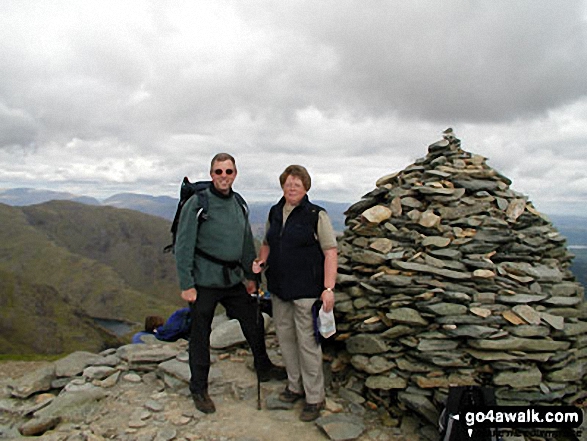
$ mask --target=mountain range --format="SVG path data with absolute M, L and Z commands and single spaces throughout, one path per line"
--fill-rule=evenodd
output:
M 0 353 L 65 353 L 80 349 L 98 351 L 116 342 L 117 337 L 96 324 L 98 319 L 115 320 L 133 325 L 142 323 L 146 315 L 168 315 L 183 304 L 180 300 L 173 256 L 162 252 L 163 247 L 169 242 L 169 222 L 162 218 L 130 210 L 84 204 L 70 201 L 51 201 L 36 205 L 16 207 L 0 204 L 0 318 Z
M 154 196 L 145 194 L 125 193 L 116 194 L 101 201 L 97 199 L 85 196 L 75 195 L 70 193 L 28 188 L 16 188 L 14 189 L 0 189 L 0 202 L 12 206 L 26 206 L 56 200 L 67 200 L 92 205 L 109 206 L 134 210 L 169 220 L 173 220 L 179 200 L 168 196 Z M 350 204 L 317 200 L 313 202 L 325 208 L 329 212 L 335 231 L 342 231 L 344 227 L 344 212 Z M 276 202 L 262 202 L 248 201 L 250 212 L 250 221 L 259 234 L 259 225 L 264 226 L 270 207 Z
M 183 304 L 179 299 L 174 257 L 161 251 L 170 241 L 169 227 L 178 203 L 174 198 L 125 193 L 115 195 L 103 201 L 67 193 L 26 189 L 0 191 L 0 354 L 58 354 L 82 350 L 96 351 L 121 343 L 120 337 L 104 328 L 103 324 L 110 321 L 134 329 L 140 326 L 146 315 L 168 315 Z M 579 281 L 586 287 L 587 263 L 587 218 L 553 215 L 551 221 L 568 240 L 569 247 L 576 257 L 571 268 Z M 250 202 L 250 219 L 257 238 L 261 237 L 271 203 Z M 344 231 L 344 212 L 350 204 L 315 201 L 327 209 L 337 232 Z

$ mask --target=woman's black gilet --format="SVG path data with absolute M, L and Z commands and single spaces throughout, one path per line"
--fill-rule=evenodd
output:
M 320 212 L 323 208 L 311 203 L 306 195 L 302 200 L 299 205 L 294 208 L 283 226 L 283 208 L 285 204 L 284 198 L 271 208 L 269 215 L 269 227 L 266 237 L 270 249 L 267 272 L 268 291 L 283 300 L 294 300 L 304 298 L 319 298 L 324 288 L 324 256 L 317 237 L 317 226 Z

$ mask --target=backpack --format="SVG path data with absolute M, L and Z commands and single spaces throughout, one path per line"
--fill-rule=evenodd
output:
M 209 205 L 208 196 L 205 190 L 211 187 L 213 181 L 199 181 L 194 183 L 190 182 L 188 178 L 184 176 L 180 189 L 180 198 L 170 230 L 172 237 L 172 243 L 164 247 L 163 251 L 167 253 L 174 250 L 178 226 L 181 213 L 183 207 L 191 197 L 195 194 L 197 195 L 200 208 L 197 214 L 198 224 L 208 219 L 208 211 Z M 241 207 L 245 216 L 248 216 L 248 208 L 246 203 L 240 194 L 234 192 L 234 196 Z
M 446 405 L 439 418 L 439 441 L 498 441 L 499 439 L 495 434 L 497 430 L 488 428 L 475 428 L 471 436 L 469 436 L 468 429 L 464 419 L 464 412 L 472 407 L 496 406 L 494 390 L 490 387 L 472 386 L 454 386 L 449 388 L 449 391 Z M 459 415 L 458 419 L 453 417 Z
M 176 311 L 172 314 L 162 326 L 158 327 L 155 333 L 155 337 L 159 340 L 169 342 L 174 342 L 181 338 L 188 340 L 191 332 L 191 321 L 190 308 L 186 307 Z

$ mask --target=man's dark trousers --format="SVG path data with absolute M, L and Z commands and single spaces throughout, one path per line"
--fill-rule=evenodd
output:
M 196 287 L 197 291 L 196 301 L 190 304 L 192 324 L 189 346 L 189 363 L 191 374 L 190 387 L 191 393 L 201 393 L 208 390 L 208 376 L 210 368 L 210 340 L 211 326 L 217 304 L 222 304 L 226 310 L 227 315 L 238 320 L 244 335 L 253 353 L 255 369 L 260 370 L 269 369 L 272 365 L 266 351 L 264 335 L 264 322 L 262 317 L 258 317 L 256 299 L 248 294 L 243 284 L 239 284 L 229 288 L 216 288 Z

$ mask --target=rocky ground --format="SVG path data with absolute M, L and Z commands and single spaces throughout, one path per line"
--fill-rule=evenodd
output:
M 292 439 L 315 441 L 339 440 L 380 441 L 436 441 L 439 434 L 423 430 L 414 418 L 404 417 L 401 422 L 395 419 L 380 406 L 360 400 L 359 394 L 353 394 L 351 384 L 342 386 L 334 374 L 329 374 L 332 381 L 327 393 L 327 408 L 320 419 L 312 423 L 301 422 L 298 418 L 302 405 L 300 401 L 290 408 L 277 400 L 277 395 L 285 386 L 284 382 L 272 381 L 262 384 L 261 410 L 257 406 L 257 386 L 250 353 L 241 346 L 213 351 L 210 393 L 217 406 L 217 413 L 206 415 L 196 410 L 187 391 L 186 376 L 190 374 L 187 365 L 186 341 L 174 344 L 130 345 L 99 354 L 75 353 L 55 362 L 0 362 L 0 439 L 23 439 L 22 434 L 40 434 L 34 438 L 50 441 L 97 441 L 107 439 L 138 441 L 202 440 L 207 441 L 284 441 Z M 275 337 L 269 337 L 269 354 L 276 363 L 281 363 Z M 512 436 L 503 441 L 543 441 L 547 439 L 570 440 L 574 438 L 551 438 Z M 326 362 L 327 372 L 337 364 L 334 358 Z M 51 379 L 49 388 L 40 386 L 47 378 Z M 577 440 L 587 440 L 586 430 Z
M 285 441 L 293 438 L 320 441 L 331 439 L 357 439 L 367 441 L 392 441 L 419 440 L 418 435 L 384 425 L 376 409 L 369 410 L 345 401 L 331 390 L 328 394 L 327 410 L 322 414 L 331 418 L 342 417 L 340 421 L 325 421 L 326 426 L 298 421 L 302 405 L 299 401 L 290 410 L 276 402 L 276 396 L 285 386 L 285 382 L 271 381 L 261 385 L 261 410 L 258 409 L 256 377 L 251 369 L 252 357 L 246 349 L 236 349 L 215 351 L 212 375 L 214 379 L 211 395 L 216 404 L 217 412 L 208 416 L 196 410 L 185 388 L 170 387 L 156 372 L 140 369 L 122 369 L 114 385 L 94 381 L 95 389 L 105 392 L 89 404 L 80 402 L 79 408 L 60 412 L 67 416 L 51 422 L 52 416 L 44 415 L 45 423 L 36 418 L 31 419 L 32 412 L 42 400 L 56 400 L 68 388 L 71 393 L 76 386 L 83 390 L 89 384 L 78 375 L 64 389 L 35 394 L 25 399 L 11 398 L 11 391 L 34 371 L 53 366 L 52 362 L 28 362 L 10 361 L 0 363 L 0 439 L 22 439 L 20 431 L 32 421 L 56 426 L 48 430 L 36 439 L 67 441 L 112 439 L 145 441 L 180 440 L 231 441 Z M 278 351 L 274 348 L 270 350 L 271 358 L 280 363 Z M 357 434 L 356 427 L 363 427 L 362 433 Z M 332 431 L 328 435 L 324 427 Z

